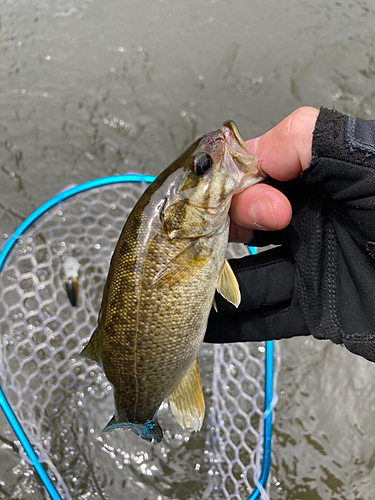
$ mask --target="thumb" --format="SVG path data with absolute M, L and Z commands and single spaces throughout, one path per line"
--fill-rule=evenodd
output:
M 311 107 L 301 107 L 287 117 L 272 129 L 260 137 L 247 141 L 247 145 L 257 159 L 260 166 L 267 174 L 276 179 L 282 181 L 290 180 L 299 176 L 303 170 L 307 168 L 311 160 L 311 155 L 313 135 L 317 118 L 319 114 L 319 110 Z

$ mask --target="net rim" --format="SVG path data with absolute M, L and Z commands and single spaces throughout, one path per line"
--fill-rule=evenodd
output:
M 12 249 L 24 232 L 40 217 L 47 211 L 65 200 L 75 195 L 91 189 L 110 184 L 134 182 L 138 183 L 142 182 L 151 183 L 155 180 L 156 176 L 137 174 L 123 174 L 95 179 L 64 190 L 53 197 L 43 204 L 27 217 L 6 241 L 0 253 L 0 274 L 2 271 L 5 263 Z M 271 462 L 272 418 L 273 384 L 273 341 L 265 341 L 265 350 L 264 411 L 263 418 L 264 422 L 263 437 L 263 450 L 261 474 L 252 493 L 246 500 L 258 500 L 267 483 Z M 31 463 L 50 496 L 54 500 L 63 500 L 51 479 L 40 461 L 19 421 L 5 395 L 0 385 L 0 406 Z M 257 253 L 252 247 L 248 247 L 251 254 Z

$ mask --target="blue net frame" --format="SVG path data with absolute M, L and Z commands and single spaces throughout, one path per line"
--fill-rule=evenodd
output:
M 151 183 L 156 177 L 148 175 L 128 174 L 96 179 L 76 186 L 60 193 L 49 200 L 32 213 L 15 231 L 7 240 L 0 254 L 0 274 L 2 271 L 5 263 L 13 247 L 25 231 L 42 215 L 51 208 L 65 200 L 79 193 L 108 184 L 136 182 L 142 182 Z M 273 385 L 273 341 L 266 341 L 265 346 L 265 363 L 263 433 L 263 452 L 261 473 L 256 486 L 247 500 L 258 500 L 261 496 L 261 492 L 266 486 L 269 474 L 271 463 L 272 417 Z M 38 457 L 0 386 L 0 406 L 22 446 L 29 460 L 50 496 L 54 500 L 63 500 Z M 250 253 L 256 253 L 255 248 L 249 247 Z

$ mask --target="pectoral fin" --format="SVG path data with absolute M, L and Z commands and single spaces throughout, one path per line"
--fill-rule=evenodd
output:
M 93 333 L 87 346 L 81 351 L 80 356 L 81 356 L 89 360 L 93 361 L 101 366 L 102 366 L 101 349 L 101 332 L 98 326 Z
M 241 296 L 238 283 L 235 275 L 228 261 L 225 259 L 224 263 L 221 269 L 218 280 L 217 290 L 225 299 L 231 303 L 236 307 L 238 307 L 241 301 Z
M 216 300 L 215 296 L 213 299 L 213 303 L 212 305 L 216 313 L 217 312 L 218 312 Z
M 170 407 L 177 421 L 184 429 L 188 429 L 190 431 L 200 431 L 203 422 L 205 410 L 204 396 L 202 391 L 201 380 L 199 372 L 199 363 L 197 357 L 194 364 L 179 384 L 169 396 Z
M 200 252 L 198 248 L 199 240 L 194 240 L 187 245 L 184 250 L 183 250 L 169 261 L 166 265 L 162 267 L 153 279 L 151 286 L 166 284 L 169 282 L 183 282 L 186 278 L 195 274 L 207 262 L 211 255 L 209 252 Z

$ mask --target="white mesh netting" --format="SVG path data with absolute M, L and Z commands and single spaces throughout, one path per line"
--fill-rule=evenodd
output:
M 212 498 L 222 499 L 247 498 L 254 486 L 254 475 L 259 476 L 262 456 L 264 349 L 262 344 L 203 345 L 200 354 L 200 363 L 207 408 L 206 419 L 201 432 L 190 433 L 181 429 L 171 415 L 166 402 L 159 412 L 159 421 L 166 434 L 160 445 L 148 444 L 132 433 L 119 431 L 104 435 L 101 431 L 113 413 L 112 388 L 99 368 L 77 356 L 95 327 L 110 258 L 126 217 L 146 186 L 142 183 L 117 183 L 92 189 L 75 195 L 47 212 L 28 229 L 12 250 L 1 273 L 0 316 L 0 383 L 20 422 L 63 498 L 68 499 L 107 498 L 125 498 L 129 500 L 199 499 Z M 64 261 L 73 256 L 79 263 L 79 295 L 76 309 L 69 302 L 65 287 Z M 238 257 L 248 252 L 242 245 L 230 245 L 229 255 Z

